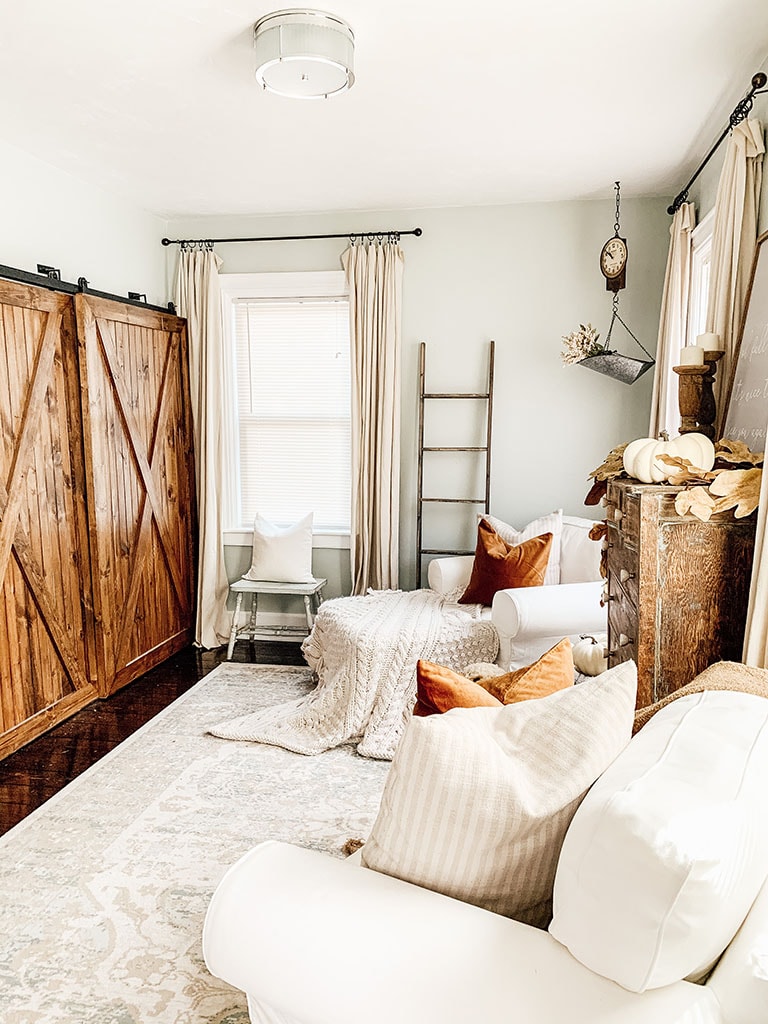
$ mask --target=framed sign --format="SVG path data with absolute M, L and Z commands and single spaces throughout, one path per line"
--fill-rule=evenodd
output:
M 764 451 L 768 424 L 768 243 L 768 231 L 758 238 L 739 338 L 735 350 L 729 385 L 725 397 L 722 437 L 743 441 L 754 451 Z

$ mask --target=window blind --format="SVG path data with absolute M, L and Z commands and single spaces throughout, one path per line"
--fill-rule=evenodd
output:
M 347 297 L 322 298 L 238 299 L 233 304 L 239 456 L 241 525 L 251 525 L 257 511 L 277 524 L 288 525 L 312 510 L 315 530 L 350 530 L 350 402 L 349 309 Z

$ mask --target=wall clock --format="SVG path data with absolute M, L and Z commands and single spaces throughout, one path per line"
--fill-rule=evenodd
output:
M 614 229 L 614 236 L 607 240 L 602 247 L 599 260 L 600 268 L 606 280 L 606 290 L 617 292 L 626 286 L 626 267 L 628 252 L 626 239 L 619 236 L 620 224 L 620 182 L 616 181 L 615 185 L 616 193 L 616 211 Z

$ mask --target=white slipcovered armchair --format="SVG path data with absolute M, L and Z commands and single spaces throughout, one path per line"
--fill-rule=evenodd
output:
M 563 516 L 560 540 L 559 584 L 499 591 L 495 596 L 490 614 L 499 636 L 498 665 L 506 670 L 516 669 L 532 663 L 565 636 L 570 636 L 574 642 L 583 634 L 605 633 L 607 629 L 607 612 L 601 605 L 602 581 L 600 574 L 600 544 L 588 538 L 595 521 L 579 517 Z M 455 594 L 467 586 L 472 571 L 473 555 L 447 557 L 431 560 L 428 569 L 428 581 L 431 589 L 444 596 Z

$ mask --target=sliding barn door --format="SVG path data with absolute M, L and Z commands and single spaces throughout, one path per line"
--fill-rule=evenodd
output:
M 91 589 L 84 498 L 84 476 L 72 297 L 9 282 L 0 282 L 0 756 L 6 755 L 98 696 L 90 680 L 95 666 L 87 648 L 93 639 L 86 598 Z
M 99 692 L 106 696 L 193 640 L 195 575 L 194 556 L 195 495 L 185 322 L 174 316 L 85 295 L 76 296 L 92 568 Z

